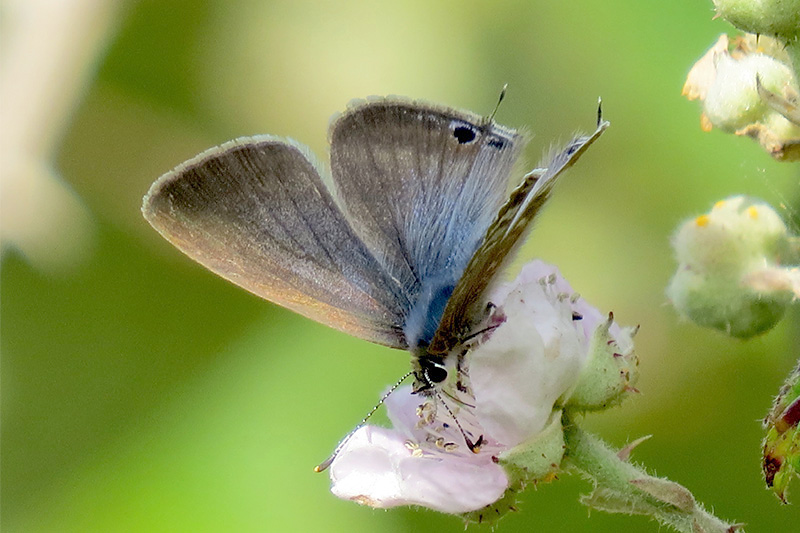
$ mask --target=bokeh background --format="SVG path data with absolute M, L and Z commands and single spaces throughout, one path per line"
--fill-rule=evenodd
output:
M 750 140 L 700 130 L 698 106 L 679 96 L 688 69 L 729 25 L 712 19 L 711 1 L 365 1 L 147 0 L 136 2 L 6 0 L 0 4 L 3 69 L 3 235 L 1 321 L 2 378 L 2 528 L 4 532 L 225 531 L 463 531 L 459 519 L 419 509 L 373 510 L 331 496 L 327 476 L 311 472 L 375 402 L 381 392 L 408 369 L 408 356 L 335 332 L 263 301 L 205 271 L 162 240 L 140 216 L 141 197 L 157 176 L 202 150 L 238 136 L 265 133 L 294 137 L 324 155 L 328 120 L 352 98 L 396 93 L 489 114 L 504 83 L 510 86 L 496 120 L 534 133 L 526 155 L 532 166 L 551 143 L 593 127 L 598 95 L 612 127 L 564 181 L 516 263 L 538 257 L 557 264 L 578 291 L 625 324 L 640 324 L 641 394 L 614 411 L 587 417 L 588 426 L 615 445 L 652 433 L 633 457 L 658 473 L 684 484 L 719 516 L 748 523 L 752 531 L 787 531 L 800 522 L 798 506 L 783 506 L 763 488 L 759 464 L 760 420 L 800 351 L 800 319 L 796 309 L 771 333 L 743 343 L 679 320 L 663 292 L 674 266 L 668 241 L 677 223 L 735 192 L 757 195 L 796 214 L 799 167 L 773 162 Z M 659 526 L 645 518 L 590 512 L 576 500 L 590 485 L 574 476 L 524 492 L 519 512 L 502 520 L 500 531 L 657 531 Z

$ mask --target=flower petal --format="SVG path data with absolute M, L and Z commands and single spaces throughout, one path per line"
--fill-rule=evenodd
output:
M 339 453 L 331 467 L 332 492 L 339 497 L 377 508 L 387 508 L 404 505 L 420 505 L 443 512 L 457 514 L 476 510 L 491 504 L 500 498 L 508 486 L 508 480 L 503 469 L 493 461 L 489 453 L 471 456 L 439 454 L 427 455 L 419 449 L 415 451 L 406 445 L 406 438 L 399 432 L 383 428 L 367 426 L 358 430 Z
M 557 282 L 540 283 L 541 273 L 546 278 L 558 271 L 537 261 L 531 268 L 523 271 L 499 307 L 507 320 L 495 330 L 487 341 L 472 351 L 470 362 L 470 378 L 476 401 L 476 412 L 481 426 L 496 440 L 507 446 L 512 447 L 540 432 L 546 424 L 556 401 L 576 383 L 584 360 L 583 336 L 575 329 L 569 299 L 564 297 Z

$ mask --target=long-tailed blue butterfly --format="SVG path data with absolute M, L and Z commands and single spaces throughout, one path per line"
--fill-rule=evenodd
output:
M 304 146 L 292 140 L 267 135 L 241 138 L 203 152 L 157 179 L 144 198 L 142 211 L 150 224 L 179 249 L 214 272 L 252 292 L 310 318 L 366 340 L 411 352 L 416 391 L 432 390 L 447 378 L 446 360 L 486 315 L 485 291 L 549 196 L 557 177 L 574 163 L 610 124 L 600 118 L 592 135 L 577 137 L 551 156 L 546 167 L 529 172 L 508 197 L 507 184 L 526 140 L 519 132 L 472 113 L 390 97 L 357 103 L 333 121 L 330 130 L 330 173 Z

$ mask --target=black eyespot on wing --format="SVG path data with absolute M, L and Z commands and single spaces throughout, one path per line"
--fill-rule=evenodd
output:
M 474 128 L 467 125 L 459 125 L 454 128 L 453 133 L 454 136 L 460 144 L 466 144 L 474 141 L 477 135 L 476 131 Z
M 498 150 L 503 148 L 506 144 L 506 143 L 503 139 L 495 137 L 495 138 L 490 139 L 487 144 L 491 147 L 498 149 Z

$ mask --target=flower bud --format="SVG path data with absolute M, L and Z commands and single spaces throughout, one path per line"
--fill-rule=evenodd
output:
M 678 270 L 667 288 L 667 294 L 678 311 L 698 324 L 721 330 L 735 337 L 746 338 L 765 332 L 779 321 L 792 298 L 792 291 L 778 288 L 771 290 L 746 281 L 757 273 L 777 267 L 789 248 L 789 238 L 785 224 L 769 205 L 761 201 L 738 195 L 717 203 L 711 212 L 684 223 L 673 240 L 673 244 L 679 264 Z
M 682 92 L 690 100 L 698 99 L 703 101 L 702 128 L 707 131 L 715 127 L 727 132 L 756 139 L 768 153 L 778 160 L 800 160 L 800 114 L 797 110 L 798 91 L 796 79 L 788 65 L 790 61 L 784 49 L 772 38 L 747 35 L 735 39 L 733 49 L 729 50 L 729 40 L 724 34 L 711 49 L 692 67 Z
M 745 0 L 714 0 L 718 16 L 723 18 L 736 27 L 750 33 L 765 35 L 779 36 L 784 40 L 790 40 L 800 38 L 800 0 L 761 1 Z
M 776 128 L 786 128 L 791 124 L 787 119 L 771 109 L 761 97 L 757 89 L 756 78 L 767 90 L 781 94 L 792 81 L 792 74 L 787 66 L 773 58 L 759 53 L 749 54 L 738 60 L 733 58 L 729 53 L 717 55 L 716 68 L 716 76 L 708 91 L 704 104 L 704 112 L 711 124 L 727 132 L 732 133 L 751 124 L 773 122 Z M 798 134 L 799 128 L 797 133 L 791 130 L 787 132 Z

